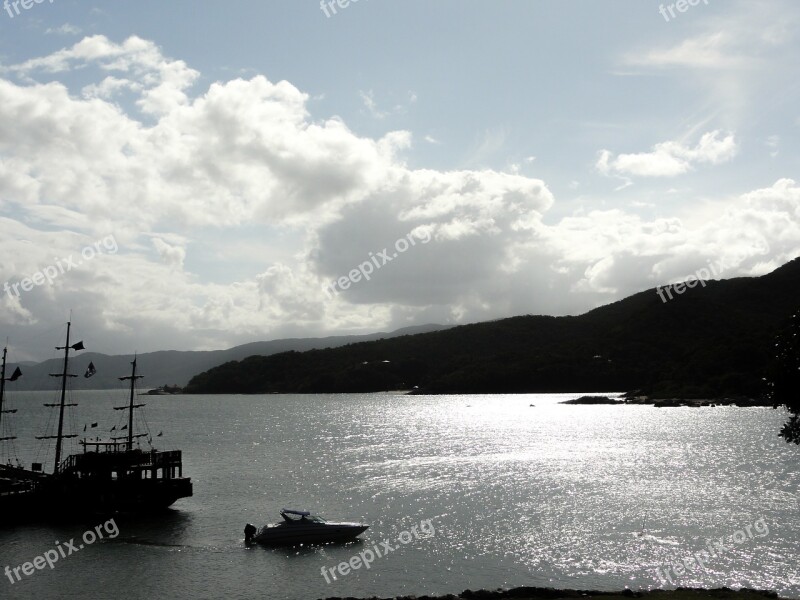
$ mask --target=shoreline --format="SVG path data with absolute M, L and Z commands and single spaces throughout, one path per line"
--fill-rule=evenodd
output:
M 776 592 L 743 588 L 736 590 L 724 587 L 711 589 L 695 588 L 660 589 L 637 591 L 627 589 L 615 592 L 531 587 L 526 586 L 502 590 L 465 590 L 459 594 L 407 596 L 399 596 L 388 598 L 382 598 L 374 596 L 366 598 L 344 597 L 331 596 L 321 600 L 502 600 L 506 599 L 527 600 L 549 600 L 570 599 L 591 600 L 595 599 L 610 600 L 629 600 L 633 598 L 642 598 L 649 600 L 791 600 L 780 596 Z
M 748 407 L 763 407 L 774 408 L 773 403 L 767 400 L 738 397 L 704 398 L 694 399 L 674 397 L 670 398 L 655 398 L 643 395 L 639 396 L 624 395 L 618 398 L 611 398 L 607 396 L 584 396 L 574 399 L 560 402 L 559 404 L 570 405 L 647 405 L 657 407 L 712 407 L 725 406 Z

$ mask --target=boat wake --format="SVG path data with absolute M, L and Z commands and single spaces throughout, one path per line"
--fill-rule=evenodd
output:
M 200 549 L 205 549 L 201 547 L 181 544 L 174 544 L 150 540 L 134 538 L 118 538 L 114 540 L 104 540 L 108 543 L 113 543 L 144 546 L 184 549 L 194 549 L 198 550 Z
M 644 534 L 641 532 L 634 532 L 632 535 L 637 539 L 656 543 L 664 545 L 677 546 L 681 544 L 677 541 L 664 538 L 660 538 L 651 534 Z

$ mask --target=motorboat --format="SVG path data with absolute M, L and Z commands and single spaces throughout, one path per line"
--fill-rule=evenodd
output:
M 330 522 L 307 511 L 282 509 L 280 513 L 284 521 L 258 528 L 251 524 L 247 524 L 244 530 L 246 543 L 256 542 L 267 545 L 293 545 L 348 541 L 352 540 L 368 529 L 368 525 L 350 522 Z

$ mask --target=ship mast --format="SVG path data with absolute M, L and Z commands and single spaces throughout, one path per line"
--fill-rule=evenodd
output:
M 64 435 L 63 431 L 64 411 L 65 406 L 76 406 L 76 404 L 66 404 L 66 383 L 68 377 L 77 377 L 76 375 L 68 373 L 69 355 L 70 348 L 76 351 L 85 349 L 82 341 L 74 344 L 70 347 L 70 336 L 71 322 L 67 322 L 67 327 L 66 342 L 64 347 L 56 347 L 55 350 L 64 350 L 63 372 L 49 375 L 62 378 L 62 382 L 60 400 L 59 404 L 47 404 L 44 406 L 59 407 L 59 418 L 57 436 L 46 436 L 37 437 L 37 439 L 52 439 L 53 437 L 57 440 L 56 449 L 54 471 L 54 475 L 58 474 L 60 467 L 63 439 L 66 438 L 78 437 L 75 435 Z
M 4 348 L 3 352 L 2 361 L 2 366 L 0 376 L 0 426 L 2 422 L 3 409 L 2 411 L 3 404 L 6 378 L 5 375 L 6 370 L 6 366 L 7 348 Z M 0 438 L 0 440 L 4 440 L 6 438 Z M 0 434 L 2 433 L 2 429 L 0 429 Z
M 0 424 L 2 424 L 2 415 L 5 413 L 16 412 L 14 411 L 4 411 L 3 409 L 5 386 L 6 381 L 14 381 L 22 375 L 21 370 L 17 367 L 11 377 L 6 378 L 6 369 L 7 347 L 3 348 L 2 365 L 0 369 Z M 14 436 L 0 437 L 0 441 L 6 441 L 16 439 L 15 435 Z M 2 429 L 0 429 L 0 436 L 2 433 Z
M 130 452 L 133 448 L 133 438 L 141 436 L 134 436 L 133 431 L 133 415 L 135 409 L 145 406 L 144 404 L 134 404 L 135 392 L 135 384 L 136 380 L 145 377 L 141 375 L 136 375 L 137 361 L 136 356 L 132 364 L 132 372 L 130 376 L 120 377 L 119 380 L 122 381 L 130 380 L 130 392 L 129 405 L 126 407 L 117 407 L 116 410 L 122 410 L 127 409 L 129 412 L 128 416 L 127 449 Z

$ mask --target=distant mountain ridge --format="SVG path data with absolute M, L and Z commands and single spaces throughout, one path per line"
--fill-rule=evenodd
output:
M 288 351 L 303 351 L 318 348 L 336 347 L 356 342 L 375 340 L 413 333 L 434 331 L 448 328 L 442 325 L 428 324 L 404 328 L 391 332 L 380 332 L 371 334 L 314 338 L 292 338 L 243 344 L 226 350 L 206 351 L 159 351 L 139 354 L 137 358 L 137 371 L 145 376 L 139 386 L 144 389 L 175 384 L 182 387 L 195 375 L 221 364 L 255 355 L 267 356 L 276 353 Z M 118 389 L 121 384 L 117 378 L 129 374 L 133 355 L 107 355 L 94 352 L 81 351 L 70 355 L 70 372 L 79 376 L 71 380 L 72 389 Z M 61 372 L 62 359 L 52 359 L 39 363 L 15 363 L 9 361 L 9 373 L 19 365 L 23 372 L 23 377 L 13 383 L 10 389 L 23 391 L 53 389 L 53 379 L 47 374 Z M 89 379 L 83 376 L 90 362 L 94 363 L 97 373 Z M 87 348 L 91 348 L 91 340 L 84 340 Z
M 763 379 L 778 330 L 800 305 L 800 259 L 796 259 L 766 275 L 705 282 L 680 293 L 670 285 L 673 299 L 664 302 L 653 288 L 576 317 L 523 316 L 323 350 L 284 353 L 223 364 L 193 378 L 187 387 L 189 393 L 269 393 L 363 392 L 417 388 L 428 393 L 504 393 L 642 389 L 644 393 L 661 397 L 711 398 L 731 395 L 757 397 L 764 391 Z

